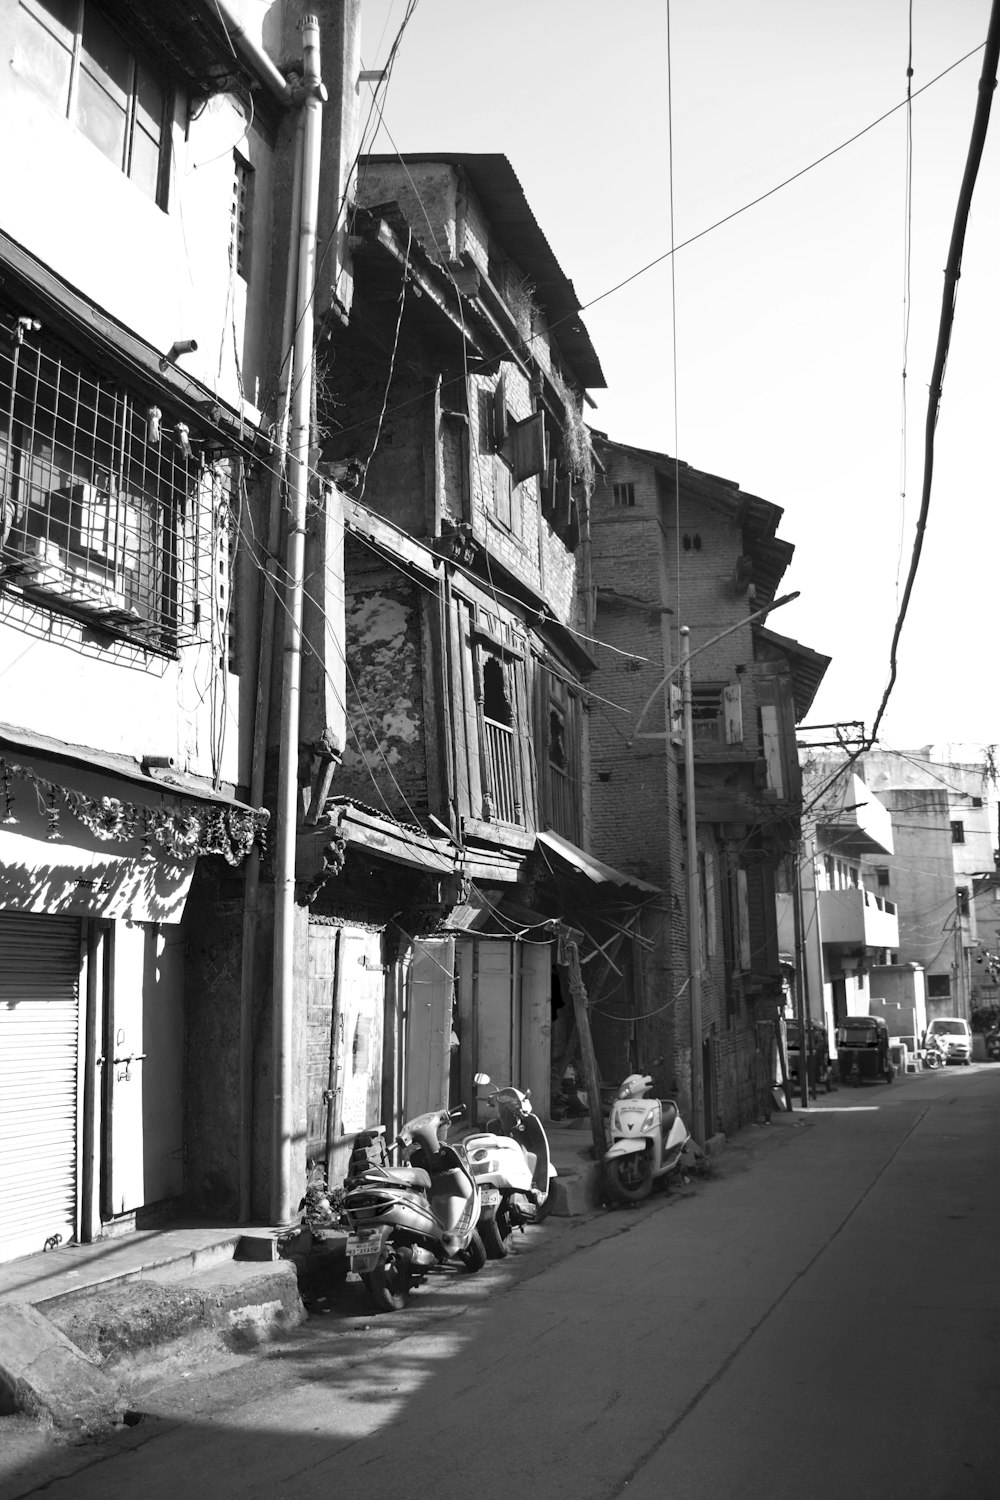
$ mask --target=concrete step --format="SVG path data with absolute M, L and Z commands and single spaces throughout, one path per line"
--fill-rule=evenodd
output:
M 145 1368 L 193 1358 L 209 1348 L 245 1352 L 301 1323 L 306 1317 L 293 1261 L 266 1257 L 258 1245 L 258 1259 L 236 1259 L 241 1233 L 173 1232 L 110 1248 L 106 1257 L 84 1256 L 73 1273 L 54 1271 L 35 1276 L 35 1296 L 27 1300 L 28 1275 L 21 1275 L 16 1295 L 0 1299 L 0 1412 L 25 1412 L 65 1429 L 88 1433 L 121 1420 Z M 260 1235 L 261 1244 L 276 1247 L 276 1236 Z

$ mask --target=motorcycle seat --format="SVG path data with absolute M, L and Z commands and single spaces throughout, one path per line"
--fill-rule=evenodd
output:
M 423 1168 L 407 1166 L 396 1167 L 377 1169 L 365 1174 L 368 1180 L 375 1179 L 406 1187 L 418 1188 L 429 1192 L 431 1185 L 431 1178 Z

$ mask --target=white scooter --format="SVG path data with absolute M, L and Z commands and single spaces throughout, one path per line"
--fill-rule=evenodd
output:
M 648 1197 L 656 1181 L 666 1184 L 668 1178 L 680 1170 L 682 1154 L 690 1139 L 675 1102 L 645 1097 L 653 1082 L 650 1075 L 631 1074 L 622 1082 L 610 1112 L 609 1129 L 612 1143 L 604 1158 L 603 1175 L 607 1196 L 612 1203 L 633 1203 Z
M 480 1191 L 481 1207 L 478 1231 L 489 1257 L 495 1259 L 507 1257 L 515 1229 L 543 1218 L 556 1171 L 551 1162 L 548 1143 L 542 1124 L 532 1109 L 529 1095 L 509 1085 L 490 1094 L 489 1101 L 496 1109 L 498 1115 L 487 1122 L 487 1131 L 471 1133 L 463 1142 Z M 478 1075 L 477 1082 L 489 1083 L 488 1075 Z

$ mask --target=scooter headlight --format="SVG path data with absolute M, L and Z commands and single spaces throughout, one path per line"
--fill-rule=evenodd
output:
M 659 1110 L 656 1106 L 647 1111 L 640 1128 L 643 1133 L 653 1129 L 657 1122 L 659 1117 Z

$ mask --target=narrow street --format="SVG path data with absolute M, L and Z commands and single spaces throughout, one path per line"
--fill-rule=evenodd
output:
M 62 1463 L 86 1464 L 60 1480 L 50 1468 L 0 1485 L 4 1497 L 44 1492 L 52 1500 L 165 1500 L 277 1495 L 396 1494 L 415 1500 L 460 1490 L 491 1500 L 519 1491 L 584 1500 L 672 1495 L 690 1500 L 873 1497 L 985 1497 L 997 1494 L 1000 1450 L 995 1417 L 1000 1300 L 996 1272 L 1000 1211 L 994 1185 L 1000 1172 L 1000 1069 L 980 1065 L 821 1095 L 814 1110 L 742 1133 L 711 1177 L 642 1209 L 549 1224 L 533 1232 L 517 1256 L 474 1277 L 438 1277 L 401 1316 L 374 1317 L 358 1299 L 262 1355 L 173 1373 L 143 1397 L 144 1420 L 107 1444 L 57 1456 Z

